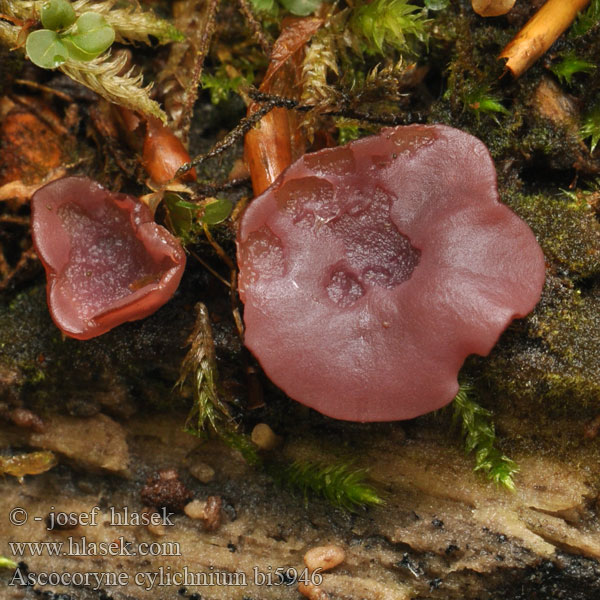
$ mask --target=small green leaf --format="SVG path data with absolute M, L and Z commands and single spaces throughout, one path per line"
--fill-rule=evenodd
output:
M 573 25 L 569 34 L 570 38 L 576 38 L 587 34 L 592 28 L 596 27 L 600 19 L 600 0 L 592 0 L 588 6 L 587 10 L 579 12 L 577 19 Z
M 593 153 L 600 140 L 600 104 L 591 110 L 591 112 L 584 116 L 581 127 L 579 131 L 579 134 L 582 139 L 590 138 L 590 153 Z
M 70 27 L 76 20 L 76 13 L 68 0 L 51 0 L 43 5 L 41 12 L 41 21 L 43 26 L 48 29 L 56 31 Z
M 275 0 L 251 0 L 251 3 L 254 9 L 258 12 L 272 12 L 274 8 L 275 4 Z
M 573 75 L 580 73 L 589 73 L 596 69 L 596 65 L 595 64 L 579 58 L 574 53 L 570 53 L 562 57 L 561 61 L 551 66 L 550 70 L 557 76 L 561 83 L 571 84 Z
M 70 42 L 81 52 L 94 58 L 102 53 L 109 48 L 114 41 L 115 37 L 115 31 L 106 21 L 102 15 L 89 12 L 80 16 L 75 23 L 76 33 L 69 36 Z
M 474 110 L 483 112 L 488 113 L 496 112 L 504 114 L 509 114 L 509 112 L 500 102 L 495 99 L 491 97 L 482 97 L 476 104 L 471 106 Z
M 511 114 L 491 92 L 489 84 L 481 84 L 473 89 L 465 95 L 464 100 L 465 106 L 474 111 L 479 120 L 481 114 L 486 114 L 490 115 L 497 121 L 497 114 Z
M 0 568 L 12 569 L 16 569 L 18 565 L 17 564 L 17 563 L 9 558 L 2 556 L 0 556 Z
M 84 51 L 80 48 L 74 43 L 72 35 L 63 35 L 61 39 L 68 53 L 69 58 L 73 60 L 83 62 L 87 62 L 93 60 L 98 55 L 89 53 Z
M 176 202 L 176 206 L 177 206 L 188 209 L 197 211 L 201 208 L 198 204 L 191 202 L 190 202 L 183 200 L 179 200 Z
M 369 53 L 385 55 L 387 51 L 386 45 L 406 54 L 416 53 L 416 42 L 427 43 L 428 35 L 426 28 L 426 10 L 410 3 L 406 0 L 374 0 L 370 3 L 365 0 L 359 0 L 353 10 L 349 25 L 355 34 L 361 37 L 366 49 Z
M 33 63 L 42 68 L 51 69 L 55 68 L 64 63 L 68 56 L 68 52 L 57 33 L 46 29 L 32 31 L 28 36 L 26 42 L 26 49 L 27 55 Z
M 280 3 L 291 13 L 298 16 L 307 16 L 315 12 L 321 4 L 321 0 L 280 0 Z
M 442 10 L 448 7 L 449 3 L 449 0 L 425 0 L 425 8 L 435 11 Z
M 217 105 L 223 101 L 228 101 L 231 92 L 237 92 L 237 91 L 241 85 L 245 81 L 243 77 L 239 76 L 230 79 L 203 73 L 201 77 L 201 84 L 203 89 L 209 90 L 212 104 Z
M 186 202 L 178 195 L 173 193 L 169 193 L 165 195 L 164 201 L 167 208 L 171 223 L 176 235 L 185 239 L 190 234 L 193 223 L 193 210 L 198 210 L 198 205 L 192 205 L 192 208 L 181 204 Z
M 204 209 L 203 222 L 209 225 L 216 225 L 226 220 L 232 212 L 233 204 L 229 199 L 217 199 L 216 200 L 207 204 Z

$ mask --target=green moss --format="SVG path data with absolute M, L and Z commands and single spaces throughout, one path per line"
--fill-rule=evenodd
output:
M 553 64 L 550 68 L 552 72 L 556 75 L 561 83 L 565 83 L 571 86 L 573 75 L 580 73 L 590 73 L 596 69 L 596 65 L 589 61 L 580 58 L 572 52 L 569 52 L 561 57 L 561 59 Z
M 542 404 L 545 413 L 565 415 L 581 413 L 583 419 L 597 413 L 600 402 L 600 287 L 597 283 L 589 289 L 577 289 L 567 280 L 549 274 L 540 303 L 531 316 L 509 331 L 484 364 L 484 380 L 494 389 L 497 396 L 507 401 L 507 410 L 513 410 L 518 405 L 517 410 L 537 414 Z
M 428 37 L 426 29 L 426 11 L 417 6 L 409 4 L 406 0 L 375 0 L 370 3 L 361 2 L 354 8 L 350 23 L 351 30 L 362 39 L 365 52 L 384 55 L 391 47 L 403 53 L 416 53 L 417 42 L 427 43 Z
M 511 459 L 499 451 L 496 445 L 496 434 L 491 412 L 478 404 L 472 394 L 473 389 L 471 384 L 463 382 L 452 404 L 453 414 L 453 424 L 460 427 L 463 438 L 466 453 L 473 453 L 475 457 L 475 464 L 474 471 L 482 472 L 489 480 L 511 491 L 515 491 L 514 476 L 519 470 L 517 464 Z
M 503 198 L 531 227 L 544 251 L 548 266 L 546 283 L 539 304 L 528 318 L 514 323 L 505 334 L 488 359 L 477 361 L 487 387 L 503 406 L 502 410 L 524 411 L 535 419 L 542 405 L 545 413 L 564 415 L 580 414 L 580 418 L 587 418 L 597 412 L 600 401 L 600 269 L 600 226 L 594 206 L 595 194 L 555 192 L 528 195 L 510 188 L 504 190 Z
M 589 201 L 591 195 L 583 194 L 574 195 L 559 193 L 552 196 L 543 194 L 525 195 L 518 193 L 508 193 L 504 199 L 532 228 L 541 245 L 548 260 L 566 270 L 575 278 L 585 278 L 600 273 L 600 224 Z
M 66 410 L 80 414 L 88 414 L 117 396 L 130 400 L 138 398 L 155 407 L 171 407 L 182 401 L 171 389 L 176 380 L 186 335 L 191 327 L 192 317 L 187 306 L 190 297 L 199 291 L 184 286 L 177 298 L 148 319 L 125 324 L 93 340 L 81 341 L 63 337 L 49 317 L 44 286 L 39 285 L 19 294 L 9 303 L 0 305 L 0 395 L 22 399 L 27 405 L 40 410 Z

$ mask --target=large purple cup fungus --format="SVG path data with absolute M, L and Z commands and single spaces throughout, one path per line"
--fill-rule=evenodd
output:
M 97 336 L 124 322 L 143 318 L 153 313 L 171 298 L 178 286 L 185 266 L 185 254 L 178 240 L 162 227 L 156 224 L 148 207 L 132 196 L 110 192 L 94 181 L 83 177 L 67 177 L 54 181 L 39 189 L 32 198 L 32 231 L 35 248 L 46 270 L 48 305 L 54 322 L 66 335 L 82 340 Z
M 270 378 L 292 398 L 334 418 L 358 421 L 381 421 L 407 419 L 430 412 L 450 402 L 458 391 L 457 374 L 468 354 L 487 355 L 511 320 L 527 315 L 538 302 L 545 277 L 544 256 L 529 227 L 498 199 L 494 165 L 484 144 L 469 134 L 443 125 L 415 125 L 382 130 L 381 134 L 340 147 L 305 155 L 288 168 L 267 191 L 253 201 L 242 218 L 238 236 L 239 290 L 244 303 L 245 341 Z

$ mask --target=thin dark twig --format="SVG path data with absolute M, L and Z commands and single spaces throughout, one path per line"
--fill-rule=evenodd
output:
M 250 177 L 241 177 L 220 183 L 201 182 L 193 186 L 196 193 L 201 196 L 212 196 L 219 192 L 227 191 L 239 187 L 250 185 Z
M 233 145 L 265 115 L 279 105 L 276 103 L 269 103 L 267 102 L 251 115 L 241 120 L 239 124 L 206 153 L 196 156 L 193 160 L 179 168 L 175 176 L 177 178 L 183 175 L 193 168 L 198 166 L 207 160 L 220 154 Z
M 182 176 L 193 168 L 198 166 L 207 160 L 220 154 L 230 147 L 268 113 L 274 108 L 281 107 L 306 112 L 313 110 L 313 106 L 300 104 L 297 100 L 263 93 L 251 89 L 248 93 L 254 101 L 264 103 L 251 115 L 246 117 L 208 152 L 197 156 L 191 161 L 180 167 L 174 178 Z M 323 112 L 322 115 L 336 116 L 387 125 L 397 125 L 424 121 L 424 117 L 419 113 L 412 113 L 380 115 L 356 111 L 352 109 L 342 109 L 340 110 Z
M 424 117 L 419 113 L 388 114 L 384 115 L 365 113 L 345 107 L 338 110 L 330 110 L 324 111 L 319 114 L 330 116 L 335 116 L 375 123 L 393 125 L 404 124 L 410 122 L 419 122 L 424 120 Z M 316 108 L 311 105 L 304 105 L 293 99 L 264 93 L 259 91 L 249 90 L 249 95 L 254 101 L 267 103 L 270 110 L 274 107 L 281 107 L 302 112 L 308 112 Z
M 64 101 L 69 103 L 73 103 L 73 98 L 65 93 L 48 86 L 32 81 L 24 79 L 15 79 L 13 83 L 20 85 L 30 87 L 37 90 L 48 93 L 52 94 Z
M 189 84 L 186 88 L 183 100 L 183 108 L 179 119 L 176 128 L 182 127 L 187 133 L 191 122 L 193 108 L 196 101 L 205 59 L 208 53 L 211 39 L 215 29 L 216 15 L 220 0 L 209 0 L 204 11 L 203 20 L 204 29 L 200 47 L 197 51 L 195 64 Z
M 5 292 L 16 278 L 20 276 L 20 274 L 26 270 L 28 266 L 37 261 L 37 259 L 34 248 L 30 247 L 22 253 L 17 263 L 14 267 L 4 274 L 3 278 L 0 281 L 0 293 Z M 8 264 L 4 258 L 1 262 Z
M 26 217 L 11 215 L 6 215 L 2 214 L 4 215 L 0 215 L 0 222 L 9 223 L 25 226 L 29 226 L 30 222 L 30 218 Z
M 252 31 L 254 37 L 259 44 L 264 53 L 268 56 L 270 56 L 272 49 L 271 44 L 267 38 L 260 23 L 256 18 L 247 0 L 238 0 L 240 9 Z
M 214 239 L 207 224 L 203 222 L 203 230 L 208 241 L 222 261 L 229 267 L 230 271 L 235 271 L 235 267 L 234 263 L 230 257 L 226 253 L 220 245 Z
M 10 266 L 4 255 L 3 249 L 1 243 L 0 246 L 0 275 L 3 279 L 9 275 L 11 270 Z
M 10 99 L 17 104 L 25 108 L 32 113 L 47 126 L 57 135 L 69 135 L 69 131 L 57 118 L 55 119 L 49 117 L 45 112 L 40 109 L 39 105 L 28 97 L 24 96 L 10 94 Z
M 205 261 L 196 253 L 192 250 L 189 250 L 190 254 L 215 277 L 220 281 L 227 287 L 231 287 L 231 282 L 229 282 L 223 277 Z

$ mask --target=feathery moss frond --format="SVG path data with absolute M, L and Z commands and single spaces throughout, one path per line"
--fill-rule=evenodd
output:
M 334 90 L 327 82 L 328 72 L 338 75 L 338 67 L 334 46 L 333 33 L 327 28 L 323 28 L 314 35 L 306 51 L 302 67 L 302 103 L 311 106 L 329 105 L 335 102 L 336 94 Z
M 58 68 L 74 80 L 89 88 L 110 102 L 123 106 L 132 110 L 156 117 L 166 123 L 166 115 L 158 103 L 150 98 L 149 93 L 151 85 L 144 87 L 142 74 L 133 75 L 133 68 L 124 75 L 120 75 L 127 62 L 126 54 L 118 54 L 112 55 L 108 52 L 93 60 L 86 62 L 79 62 L 68 60 Z
M 267 470 L 278 483 L 292 491 L 302 493 L 307 503 L 309 495 L 316 495 L 326 500 L 333 505 L 351 512 L 363 507 L 383 504 L 384 501 L 373 487 L 365 482 L 366 473 L 365 469 L 354 469 L 348 464 L 344 463 L 328 464 L 305 461 L 296 461 L 288 465 L 273 464 L 267 465 Z
M 590 138 L 590 152 L 593 153 L 600 139 L 600 103 L 590 111 L 583 119 L 579 132 L 580 137 L 585 140 L 585 139 Z
M 180 376 L 176 384 L 181 388 L 187 381 L 191 381 L 193 387 L 194 403 L 186 421 L 185 428 L 188 433 L 199 436 L 204 436 L 209 429 L 219 434 L 231 424 L 231 417 L 225 404 L 220 400 L 217 388 L 217 372 L 212 331 L 206 306 L 201 303 L 196 303 L 196 322 L 189 339 L 190 349 L 183 360 Z
M 584 35 L 597 25 L 600 20 L 600 0 L 593 0 L 585 11 L 580 12 L 570 31 L 570 37 L 578 37 Z
M 379 64 L 366 73 L 363 79 L 356 77 L 353 83 L 352 90 L 353 102 L 357 103 L 370 102 L 380 103 L 385 102 L 399 102 L 404 94 L 402 90 L 407 77 L 415 67 L 415 63 L 409 63 L 401 58 L 397 61 L 383 65 Z
M 473 111 L 478 118 L 483 114 L 488 114 L 498 122 L 496 114 L 509 114 L 509 112 L 491 92 L 489 84 L 484 84 L 474 87 L 463 99 L 464 107 Z
M 244 58 L 240 58 L 234 61 L 236 65 L 229 63 L 227 64 L 223 63 L 217 67 L 213 74 L 203 71 L 200 81 L 202 88 L 209 91 L 212 105 L 216 105 L 229 99 L 231 93 L 242 93 L 251 85 L 254 80 L 254 72 L 252 63 Z
M 558 78 L 561 83 L 566 83 L 570 85 L 574 74 L 581 73 L 589 73 L 596 69 L 596 65 L 588 61 L 578 58 L 574 52 L 572 52 L 562 57 L 560 61 L 550 67 L 550 69 Z
M 252 441 L 249 436 L 230 429 L 225 431 L 224 429 L 219 431 L 219 435 L 223 442 L 231 448 L 238 451 L 249 465 L 257 467 L 263 467 L 263 461 L 259 454 L 258 448 Z
M 512 491 L 516 488 L 512 477 L 520 470 L 515 462 L 500 452 L 495 446 L 495 429 L 491 419 L 492 413 L 478 404 L 471 396 L 472 388 L 470 384 L 462 383 L 453 402 L 453 421 L 455 425 L 460 424 L 461 431 L 464 438 L 465 449 L 467 453 L 475 452 L 475 465 L 474 470 L 483 472 L 488 479 Z
M 338 94 L 332 85 L 328 83 L 328 74 L 338 75 L 338 67 L 335 49 L 334 33 L 330 27 L 324 27 L 314 35 L 306 51 L 302 67 L 302 91 L 301 100 L 303 104 L 313 108 L 304 115 L 302 125 L 309 141 L 313 140 L 315 132 L 319 127 L 318 120 L 318 115 L 334 106 L 338 100 Z
M 139 4 L 121 5 L 116 6 L 116 0 L 105 0 L 101 2 L 96 0 L 78 0 L 72 3 L 76 13 L 91 12 L 102 14 L 115 31 L 117 42 L 139 42 L 150 44 L 150 36 L 155 37 L 159 44 L 164 44 L 176 41 L 182 41 L 184 37 L 171 22 L 159 17 L 152 11 L 143 11 Z
M 350 20 L 350 27 L 355 34 L 361 36 L 365 45 L 365 49 L 368 53 L 385 55 L 385 48 L 388 46 L 404 53 L 415 54 L 415 42 L 427 43 L 428 35 L 425 26 L 427 22 L 425 10 L 417 6 L 409 4 L 407 0 L 375 0 L 370 3 L 360 2 L 354 10 Z

